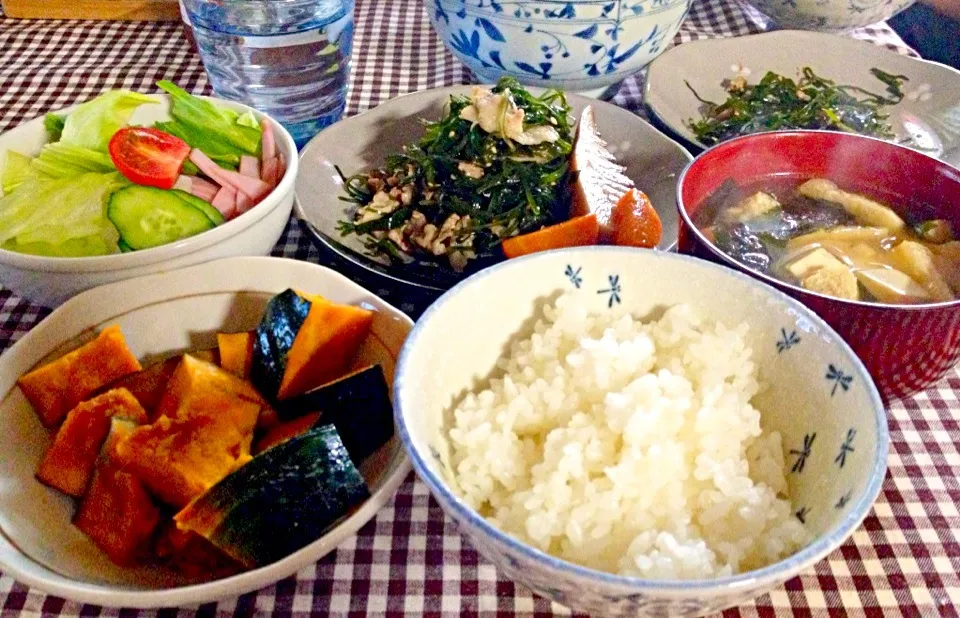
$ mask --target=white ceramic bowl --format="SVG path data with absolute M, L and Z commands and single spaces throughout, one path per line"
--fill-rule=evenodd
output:
M 35 481 L 34 470 L 51 439 L 16 385 L 16 378 L 42 362 L 51 360 L 88 340 L 106 325 L 119 324 L 132 351 L 142 360 L 156 359 L 176 352 L 215 347 L 217 331 L 238 331 L 255 328 L 270 297 L 290 287 L 324 296 L 339 303 L 365 304 L 376 311 L 371 333 L 359 354 L 360 362 L 380 362 L 389 381 L 392 377 L 397 355 L 413 323 L 407 316 L 348 279 L 326 268 L 304 262 L 270 257 L 240 257 L 120 282 L 90 290 L 66 302 L 0 357 L 0 420 L 7 438 L 0 464 L 0 568 L 7 575 L 46 592 L 79 602 L 118 607 L 191 606 L 259 589 L 312 564 L 365 524 L 387 502 L 410 471 L 409 464 L 396 436 L 361 466 L 372 495 L 359 509 L 312 544 L 268 566 L 208 583 L 187 586 L 170 572 L 157 568 L 125 569 L 115 566 L 71 522 L 75 501 Z
M 442 296 L 419 320 L 401 354 L 394 385 L 396 422 L 414 467 L 445 511 L 455 519 L 476 548 L 506 575 L 549 599 L 598 616 L 696 617 L 741 603 L 798 574 L 839 546 L 856 528 L 870 509 L 884 478 L 889 441 L 884 406 L 867 372 L 848 346 L 814 313 L 777 290 L 737 272 L 696 259 L 669 253 L 609 247 L 596 247 L 555 251 L 507 261 L 471 277 Z M 781 432 L 793 506 L 816 538 L 798 553 L 765 568 L 739 575 L 701 581 L 653 581 L 603 573 L 554 558 L 501 532 L 470 508 L 451 489 L 445 414 L 455 400 L 490 373 L 511 339 L 533 327 L 530 319 L 543 302 L 567 289 L 581 295 L 596 313 L 621 304 L 638 316 L 666 306 L 689 302 L 705 316 L 733 326 L 746 321 L 750 326 L 748 342 L 766 388 L 753 402 L 761 411 L 763 428 Z
M 449 50 L 484 82 L 496 82 L 499 77 L 510 74 L 526 85 L 562 88 L 569 91 L 597 94 L 639 70 L 665 50 L 678 30 L 690 7 L 691 0 L 612 0 L 602 2 L 595 0 L 577 0 L 566 2 L 547 0 L 488 2 L 481 0 L 435 0 L 425 3 L 433 26 Z
M 225 257 L 267 255 L 274 247 L 288 223 L 293 204 L 295 180 L 298 168 L 298 155 L 294 140 L 278 121 L 273 121 L 277 146 L 287 162 L 287 171 L 276 189 L 251 210 L 211 230 L 180 241 L 141 251 L 104 256 L 76 258 L 62 258 L 28 255 L 0 249 L 0 284 L 31 301 L 44 306 L 57 306 L 78 292 L 100 285 L 152 273 L 162 272 Z M 7 149 L 34 156 L 48 140 L 42 116 L 0 135 L 0 166 L 4 165 Z M 161 104 L 140 106 L 131 120 L 131 124 L 146 124 L 169 119 L 169 99 L 167 95 L 156 95 L 162 100 Z M 264 115 L 243 104 L 211 98 L 218 105 L 244 113 L 251 110 L 259 120 Z M 69 113 L 72 107 L 54 113 Z
M 915 0 L 739 0 L 742 5 L 754 7 L 771 20 L 773 26 L 782 29 L 810 30 L 824 32 L 843 32 L 856 28 L 867 26 L 888 19 L 913 4 Z

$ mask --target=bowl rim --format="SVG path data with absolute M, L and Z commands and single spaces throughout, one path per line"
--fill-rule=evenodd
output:
M 283 125 L 271 116 L 240 102 L 204 95 L 194 95 L 216 104 L 241 113 L 253 113 L 258 120 L 267 119 L 272 123 L 278 146 L 289 153 L 285 175 L 278 184 L 263 200 L 248 211 L 207 231 L 177 241 L 138 251 L 97 256 L 75 257 L 43 256 L 21 253 L 0 248 L 0 265 L 36 272 L 52 272 L 85 273 L 118 271 L 140 268 L 186 255 L 227 240 L 261 220 L 283 203 L 285 196 L 292 194 L 299 167 L 299 153 L 293 138 Z M 27 120 L 0 134 L 0 139 L 33 123 L 38 123 L 45 115 L 41 115 Z M 62 114 L 69 113 L 91 98 L 57 110 L 50 110 L 45 113 Z M 161 104 L 169 107 L 171 100 L 167 93 L 151 93 Z
M 879 495 L 887 470 L 887 458 L 890 442 L 885 408 L 878 390 L 868 371 L 847 343 L 821 318 L 803 304 L 782 292 L 743 273 L 691 256 L 657 251 L 651 253 L 658 259 L 684 262 L 693 267 L 714 271 L 717 275 L 737 278 L 785 304 L 832 337 L 837 348 L 847 355 L 847 360 L 859 375 L 873 404 L 877 446 L 869 480 L 861 497 L 842 519 L 825 533 L 800 550 L 770 565 L 740 574 L 700 580 L 663 579 L 659 580 L 613 574 L 583 566 L 549 554 L 526 544 L 488 522 L 451 490 L 446 483 L 431 471 L 413 441 L 405 419 L 410 410 L 404 407 L 404 391 L 417 386 L 406 378 L 408 360 L 422 332 L 438 312 L 461 290 L 499 272 L 550 256 L 583 252 L 622 255 L 646 250 L 626 247 L 590 246 L 554 250 L 525 256 L 502 262 L 472 276 L 452 288 L 431 305 L 415 324 L 399 356 L 394 381 L 395 421 L 400 437 L 415 470 L 433 492 L 444 497 L 440 504 L 447 504 L 454 518 L 480 530 L 483 535 L 536 563 L 542 563 L 566 576 L 608 586 L 642 589 L 675 594 L 703 593 L 723 587 L 729 592 L 742 591 L 761 584 L 783 581 L 822 559 L 839 546 L 857 529 Z
M 932 309 L 960 308 L 960 297 L 953 300 L 914 304 L 900 304 L 844 299 L 809 290 L 763 273 L 737 261 L 722 251 L 709 241 L 692 219 L 686 209 L 683 194 L 688 172 L 696 165 L 713 156 L 714 151 L 741 147 L 741 142 L 757 140 L 774 140 L 790 137 L 799 137 L 803 139 L 805 135 L 827 134 L 841 139 L 866 140 L 885 144 L 892 148 L 924 158 L 936 166 L 953 167 L 943 161 L 929 155 L 883 139 L 864 135 L 825 130 L 791 130 L 787 131 L 764 131 L 733 138 L 712 146 L 700 153 L 687 165 L 678 178 L 676 189 L 676 206 L 681 222 L 696 239 L 714 255 L 720 258 L 724 264 L 739 271 L 746 271 L 752 277 L 774 287 L 780 286 L 785 287 L 796 293 L 815 297 L 822 300 L 860 308 L 891 311 L 920 311 Z
M 375 517 L 391 501 L 408 476 L 412 467 L 404 449 L 398 449 L 389 462 L 395 469 L 386 471 L 380 486 L 355 510 L 329 528 L 320 538 L 272 563 L 215 580 L 164 588 L 143 588 L 77 579 L 59 572 L 22 550 L 4 530 L 0 529 L 0 569 L 15 580 L 45 593 L 77 602 L 115 608 L 147 609 L 166 607 L 196 607 L 201 604 L 223 600 L 265 588 L 312 565 L 341 545 Z M 263 290 L 251 283 L 236 283 L 202 275 L 208 270 L 225 271 L 230 278 L 234 272 L 243 280 L 256 266 L 276 272 L 280 269 L 293 270 L 292 277 L 308 272 L 325 280 L 334 281 L 358 294 L 376 299 L 378 310 L 390 316 L 390 322 L 411 333 L 413 322 L 410 317 L 376 293 L 329 267 L 304 260 L 267 256 L 235 256 L 104 284 L 80 293 L 58 307 L 4 352 L 2 358 L 7 358 L 12 350 L 29 347 L 38 336 L 38 330 L 43 323 L 58 319 L 86 301 L 116 296 L 114 291 L 136 285 L 151 290 L 146 300 L 138 300 L 138 308 L 156 303 L 153 282 L 177 279 L 177 298 L 181 297 L 185 279 L 196 280 L 191 285 L 209 286 L 210 292 L 241 294 Z M 346 537 L 332 545 L 329 536 L 341 529 L 347 531 Z M 5 396 L 18 387 L 13 383 Z M 79 319 L 89 324 L 89 315 Z M 399 363 L 399 351 L 394 362 Z

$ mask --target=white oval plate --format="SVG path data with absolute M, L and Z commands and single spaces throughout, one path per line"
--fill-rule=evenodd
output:
M 376 311 L 371 333 L 359 354 L 358 362 L 380 362 L 391 384 L 396 359 L 413 322 L 407 316 L 353 282 L 327 268 L 305 262 L 276 258 L 231 258 L 176 271 L 119 282 L 87 291 L 62 305 L 0 357 L 0 424 L 8 437 L 0 467 L 0 568 L 4 573 L 54 595 L 85 603 L 122 607 L 191 606 L 258 589 L 294 573 L 322 557 L 366 523 L 389 500 L 411 469 L 396 436 L 360 466 L 373 495 L 359 509 L 310 545 L 268 566 L 208 583 L 192 584 L 159 567 L 118 568 L 71 523 L 75 501 L 35 481 L 34 470 L 51 439 L 15 383 L 25 372 L 82 344 L 107 325 L 119 324 L 133 353 L 144 362 L 184 351 L 216 347 L 216 332 L 233 332 L 255 328 L 270 297 L 290 287 L 324 296 L 336 302 L 367 305 Z
M 440 118 L 451 94 L 469 94 L 471 86 L 454 86 L 423 91 L 400 96 L 366 112 L 334 124 L 313 138 L 302 151 L 296 186 L 295 213 L 304 221 L 315 239 L 355 265 L 395 281 L 430 290 L 446 290 L 462 278 L 448 269 L 439 269 L 437 274 L 393 266 L 386 258 L 369 256 L 357 235 L 341 236 L 337 230 L 338 221 L 352 219 L 353 204 L 338 199 L 343 193 L 343 183 L 334 166 L 339 166 L 347 176 L 381 166 L 388 155 L 399 152 L 402 145 L 418 140 L 423 134 L 422 119 L 433 120 Z M 673 246 L 677 241 L 676 184 L 679 175 L 692 158 L 685 149 L 631 112 L 615 105 L 568 93 L 566 97 L 576 119 L 586 105 L 594 105 L 599 130 L 628 176 L 648 195 L 663 223 L 662 250 Z
M 701 118 L 701 104 L 687 86 L 686 81 L 704 99 L 719 103 L 728 97 L 721 82 L 743 74 L 750 83 L 756 83 L 770 70 L 797 80 L 802 68 L 808 66 L 816 73 L 839 84 L 857 86 L 879 94 L 886 93 L 886 86 L 870 73 L 870 68 L 878 68 L 888 73 L 905 75 L 909 80 L 903 86 L 905 97 L 899 104 L 887 108 L 890 122 L 899 142 L 960 167 L 960 72 L 944 65 L 908 57 L 870 43 L 844 36 L 813 32 L 784 30 L 742 37 L 696 41 L 672 48 L 651 63 L 646 81 L 645 102 L 657 120 L 693 147 L 705 148 L 687 126 L 688 120 Z

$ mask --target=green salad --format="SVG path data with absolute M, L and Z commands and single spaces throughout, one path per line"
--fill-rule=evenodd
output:
M 368 250 L 403 263 L 435 264 L 442 259 L 458 272 L 472 259 L 489 255 L 502 239 L 527 232 L 566 218 L 566 213 L 555 213 L 572 149 L 572 129 L 567 102 L 561 91 L 549 90 L 537 97 L 527 91 L 513 78 L 504 78 L 490 90 L 475 86 L 469 96 L 452 96 L 445 116 L 436 122 L 426 122 L 423 138 L 388 158 L 383 168 L 344 177 L 345 199 L 358 205 L 353 220 L 340 222 L 341 234 L 363 236 Z
M 168 81 L 160 81 L 157 86 L 171 96 L 169 119 L 150 126 L 133 126 L 129 122 L 139 107 L 162 103 L 160 97 L 123 90 L 110 91 L 80 105 L 67 115 L 48 114 L 43 121 L 49 141 L 34 155 L 10 149 L 0 155 L 0 249 L 45 256 L 68 257 L 94 256 L 150 248 L 206 231 L 252 208 L 276 186 L 285 166 L 276 150 L 272 126 L 255 118 L 252 113 L 241 114 L 192 95 Z

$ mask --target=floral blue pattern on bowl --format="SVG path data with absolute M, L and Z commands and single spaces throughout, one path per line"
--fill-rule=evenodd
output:
M 664 50 L 676 33 L 689 8 L 690 0 L 584 0 L 567 2 L 551 0 L 426 0 L 430 20 L 447 47 L 483 81 L 493 83 L 501 76 L 511 75 L 528 85 L 562 88 L 573 91 L 601 89 L 616 83 L 645 66 Z
M 915 0 L 740 0 L 741 4 L 752 6 L 769 18 L 777 26 L 784 29 L 811 30 L 825 32 L 842 32 L 888 19 L 913 4 Z
M 394 390 L 398 432 L 414 466 L 446 513 L 453 517 L 475 548 L 504 574 L 549 599 L 598 616 L 694 617 L 721 610 L 759 595 L 804 570 L 841 544 L 867 514 L 885 476 L 888 445 L 886 414 L 877 389 L 851 349 L 821 319 L 793 299 L 747 276 L 694 258 L 659 252 L 609 247 L 590 247 L 549 252 L 507 261 L 471 277 L 442 296 L 419 320 L 400 355 Z M 455 492 L 446 435 L 452 403 L 467 389 L 475 389 L 477 376 L 488 375 L 510 338 L 532 327 L 531 317 L 542 303 L 564 292 L 579 293 L 595 312 L 627 311 L 640 316 L 680 303 L 691 303 L 704 315 L 732 326 L 745 322 L 751 326 L 747 338 L 766 388 L 754 398 L 765 428 L 782 434 L 784 464 L 795 515 L 816 537 L 807 547 L 777 563 L 748 573 L 705 581 L 654 581 L 602 573 L 544 554 L 500 531 L 465 504 Z

